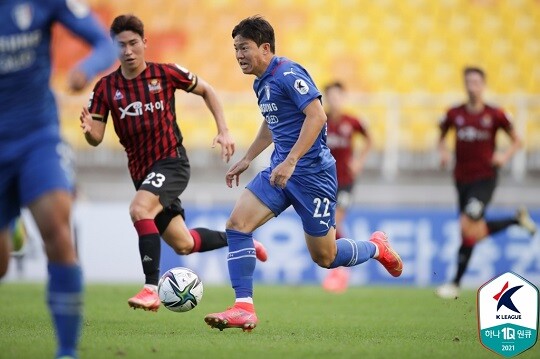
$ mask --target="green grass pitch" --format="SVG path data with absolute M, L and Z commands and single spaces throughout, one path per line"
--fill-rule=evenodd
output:
M 250 333 L 244 333 L 240 329 L 212 330 L 202 320 L 206 313 L 223 310 L 233 302 L 232 290 L 227 287 L 208 286 L 198 307 L 188 313 L 175 313 L 161 307 L 158 313 L 128 309 L 127 299 L 140 288 L 130 285 L 88 285 L 85 293 L 85 315 L 80 352 L 80 358 L 256 358 L 475 358 L 498 358 L 499 356 L 485 349 L 478 341 L 476 311 L 476 291 L 465 291 L 458 300 L 441 300 L 435 297 L 432 289 L 423 289 L 395 287 L 356 287 L 341 295 L 326 293 L 318 287 L 256 286 L 256 306 L 259 319 L 259 326 Z M 54 338 L 44 300 L 44 286 L 40 284 L 1 284 L 0 289 L 0 358 L 52 358 L 54 354 Z M 540 345 L 536 345 L 518 358 L 540 358 Z

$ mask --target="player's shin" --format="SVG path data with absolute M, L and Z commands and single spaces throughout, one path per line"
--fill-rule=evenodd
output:
M 337 251 L 336 256 L 329 268 L 334 268 L 342 266 L 349 267 L 357 265 L 367 261 L 375 255 L 376 249 L 376 245 L 368 241 L 356 241 L 346 238 L 343 238 L 336 240 Z
M 159 271 L 161 247 L 161 242 L 158 230 L 153 220 L 149 219 L 144 219 L 133 223 L 139 236 L 139 249 L 141 261 L 145 277 L 145 285 L 151 286 L 155 289 L 157 286 L 159 279 Z
M 238 231 L 227 229 L 226 232 L 228 240 L 229 250 L 227 261 L 231 283 L 235 293 L 237 305 L 245 307 L 244 309 L 253 311 L 253 275 L 256 263 L 256 258 L 253 240 L 252 233 L 243 233 Z
M 189 230 L 194 240 L 194 246 L 191 253 L 198 252 L 204 252 L 209 251 L 227 246 L 227 237 L 225 232 L 222 232 L 205 228 L 195 228 Z

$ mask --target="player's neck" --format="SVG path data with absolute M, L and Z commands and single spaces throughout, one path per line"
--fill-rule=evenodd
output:
M 331 120 L 337 120 L 342 117 L 343 112 L 339 109 L 330 109 L 328 112 L 328 118 Z
M 482 111 L 483 111 L 485 106 L 483 101 L 480 99 L 476 100 L 469 100 L 466 105 L 468 112 L 474 113 L 478 113 Z
M 137 77 L 145 70 L 147 66 L 145 61 L 143 61 L 141 65 L 135 69 L 133 70 L 129 70 L 121 66 L 121 70 L 123 77 L 124 77 L 129 80 L 133 79 Z

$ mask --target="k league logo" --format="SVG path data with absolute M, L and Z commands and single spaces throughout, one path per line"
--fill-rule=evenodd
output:
M 498 354 L 507 357 L 515 356 L 534 346 L 537 340 L 539 308 L 539 293 L 536 287 L 524 278 L 512 272 L 507 272 L 489 281 L 478 290 L 478 315 L 479 335 L 482 345 Z

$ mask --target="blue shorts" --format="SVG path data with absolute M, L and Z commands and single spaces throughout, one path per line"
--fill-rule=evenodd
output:
M 274 213 L 276 217 L 291 205 L 301 218 L 305 233 L 312 236 L 319 237 L 325 236 L 328 232 L 331 226 L 335 226 L 335 215 L 337 182 L 335 165 L 314 174 L 293 175 L 287 183 L 286 187 L 282 189 L 276 186 L 272 186 L 269 181 L 271 173 L 270 167 L 260 172 L 246 187 Z
M 3 160 L 0 153 L 0 209 L 0 229 L 4 228 L 15 218 L 20 214 L 20 208 L 28 205 L 35 200 L 46 193 L 55 190 L 65 190 L 71 192 L 73 188 L 74 173 L 73 169 L 72 150 L 65 144 L 60 141 L 52 140 L 47 140 L 42 142 L 35 142 L 25 148 L 16 159 Z

